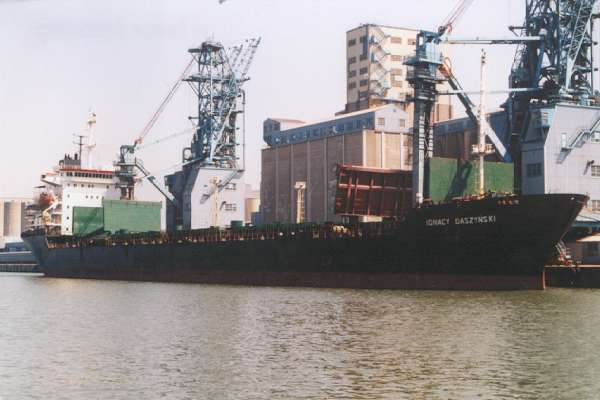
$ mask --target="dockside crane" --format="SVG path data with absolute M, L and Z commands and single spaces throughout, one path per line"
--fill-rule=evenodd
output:
M 445 75 L 440 71 L 445 63 L 439 47 L 443 36 L 450 31 L 471 5 L 474 0 L 461 0 L 455 7 L 443 23 L 438 27 L 437 31 L 421 31 L 417 34 L 415 55 L 404 62 L 408 66 L 407 81 L 413 86 L 414 92 L 412 99 L 414 106 L 413 133 L 413 204 L 418 205 L 422 203 L 424 198 L 424 182 L 425 160 L 433 156 L 433 130 L 432 111 L 438 95 L 437 86 L 450 78 L 450 74 Z M 462 104 L 469 105 L 469 101 Z
M 245 113 L 245 92 L 242 86 L 249 80 L 248 73 L 261 41 L 261 37 L 248 39 L 238 46 L 227 48 L 219 42 L 211 40 L 205 41 L 199 46 L 188 50 L 196 67 L 182 80 L 188 83 L 196 95 L 198 103 L 197 114 L 190 117 L 194 132 L 190 146 L 183 149 L 181 170 L 165 177 L 165 185 L 173 197 L 173 207 L 167 206 L 167 227 L 179 226 L 190 227 L 192 218 L 191 196 L 198 196 L 200 201 L 194 200 L 194 206 L 210 214 L 218 213 L 221 206 L 213 205 L 214 201 L 226 187 L 243 187 L 242 177 L 245 169 L 244 149 L 245 145 L 245 125 L 238 125 L 238 115 Z
M 437 31 L 420 31 L 417 36 L 415 55 L 404 62 L 409 68 L 407 79 L 414 89 L 413 101 L 415 105 L 414 109 L 413 172 L 413 204 L 420 205 L 424 198 L 424 165 L 426 159 L 433 156 L 432 109 L 438 95 L 457 95 L 467 114 L 477 127 L 482 123 L 488 137 L 503 160 L 516 162 L 515 189 L 519 191 L 520 163 L 520 144 L 531 118 L 531 108 L 541 105 L 549 105 L 564 102 L 586 105 L 592 104 L 594 95 L 592 45 L 593 22 L 599 15 L 593 11 L 598 0 L 526 0 L 526 19 L 522 27 L 510 27 L 516 36 L 501 38 L 453 38 L 445 37 L 472 4 L 473 0 L 461 0 Z M 501 91 L 509 94 L 506 103 L 502 106 L 506 110 L 511 137 L 508 150 L 483 117 L 479 117 L 473 102 L 469 97 L 469 92 L 464 90 L 438 48 L 442 44 L 518 45 L 514 63 L 511 71 L 509 89 Z M 437 89 L 438 85 L 446 81 L 453 90 L 440 93 Z
M 155 177 L 144 166 L 140 159 L 135 156 L 136 150 L 138 150 L 154 126 L 165 109 L 172 99 L 191 69 L 194 61 L 192 58 L 188 63 L 176 81 L 171 87 L 167 94 L 163 99 L 156 110 L 131 145 L 121 145 L 118 159 L 115 163 L 116 169 L 116 175 L 119 180 L 118 185 L 121 192 L 121 199 L 128 200 L 133 200 L 135 197 L 135 186 L 139 179 L 136 174 L 136 170 L 141 172 L 143 175 L 168 201 L 173 202 L 173 198 L 155 182 Z M 155 141 L 158 144 L 161 140 Z

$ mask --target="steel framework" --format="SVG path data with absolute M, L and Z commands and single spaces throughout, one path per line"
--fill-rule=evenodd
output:
M 237 138 L 237 116 L 242 111 L 238 105 L 239 100 L 243 95 L 242 86 L 244 82 L 248 80 L 247 74 L 255 53 L 260 43 L 260 38 L 247 40 L 244 44 L 232 48 L 228 50 L 220 43 L 212 41 L 206 41 L 198 47 L 189 50 L 197 64 L 197 71 L 184 79 L 192 87 L 198 98 L 198 115 L 190 118 L 193 122 L 196 130 L 190 147 L 184 151 L 184 163 L 194 163 L 221 168 L 238 169 Z
M 509 79 L 510 87 L 515 89 L 528 88 L 530 91 L 511 93 L 505 105 L 509 118 L 510 129 L 517 141 L 513 144 L 514 152 L 518 152 L 518 139 L 524 134 L 529 109 L 533 102 L 551 105 L 560 102 L 568 102 L 589 105 L 594 95 L 592 39 L 593 21 L 597 16 L 594 12 L 598 0 L 527 0 L 524 26 L 508 27 L 521 37 L 538 36 L 539 40 L 522 42 L 518 47 Z

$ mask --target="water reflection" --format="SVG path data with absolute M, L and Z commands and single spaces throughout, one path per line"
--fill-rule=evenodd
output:
M 295 399 L 333 398 L 354 399 L 539 398 L 592 399 L 599 392 L 600 361 L 594 356 L 598 348 L 600 325 L 600 291 L 552 289 L 542 292 L 423 292 L 291 289 L 65 280 L 3 275 L 0 279 L 0 311 L 4 317 L 0 329 L 0 396 L 7 399 L 48 396 L 78 399 L 84 397 L 118 398 Z

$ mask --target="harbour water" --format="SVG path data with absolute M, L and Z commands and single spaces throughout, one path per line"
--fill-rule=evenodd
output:
M 600 388 L 600 290 L 553 289 L 528 292 L 442 292 L 290 289 L 53 279 L 26 275 L 0 274 L 0 398 L 4 400 L 38 398 L 80 399 L 85 398 L 111 399 L 152 398 L 181 399 L 463 399 L 467 398 L 572 399 L 597 398 Z

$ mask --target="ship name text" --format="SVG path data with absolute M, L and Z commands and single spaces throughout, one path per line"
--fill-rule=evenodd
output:
M 468 225 L 481 224 L 496 223 L 496 215 L 482 215 L 484 216 L 462 217 L 457 217 L 453 219 L 449 218 L 438 218 L 426 219 L 425 224 L 432 227 L 440 226 L 457 225 Z

